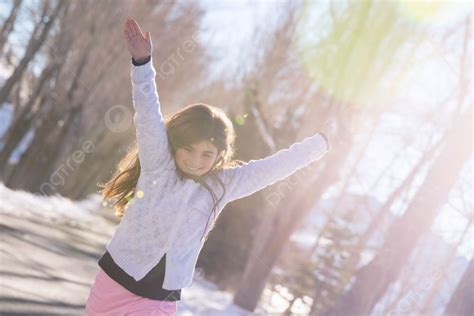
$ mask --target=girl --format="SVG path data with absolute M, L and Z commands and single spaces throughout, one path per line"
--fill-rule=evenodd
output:
M 86 307 L 86 315 L 175 315 L 182 288 L 190 286 L 193 278 L 196 261 L 208 234 L 225 205 L 232 201 L 252 194 L 290 175 L 301 168 L 322 157 L 329 149 L 329 143 L 324 133 L 320 132 L 262 159 L 245 162 L 233 159 L 235 134 L 232 123 L 223 111 L 216 107 L 200 103 L 188 105 L 165 122 L 163 118 L 155 81 L 156 72 L 153 66 L 150 32 L 143 34 L 135 19 L 126 19 L 123 30 L 128 49 L 132 57 L 131 74 L 133 103 L 135 110 L 134 119 L 137 141 L 136 146 L 120 162 L 112 179 L 103 186 L 102 194 L 105 200 L 113 199 L 117 215 L 122 219 L 99 262 L 100 269 L 91 288 Z

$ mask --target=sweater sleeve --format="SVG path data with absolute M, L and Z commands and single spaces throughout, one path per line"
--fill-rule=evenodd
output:
M 133 102 L 135 113 L 133 118 L 135 126 L 141 169 L 145 172 L 156 170 L 163 165 L 165 160 L 171 158 L 165 124 L 162 114 L 160 103 L 155 80 L 156 72 L 153 66 L 153 59 L 150 57 L 150 61 L 144 64 L 137 65 L 132 61 L 131 75 Z
M 282 149 L 273 154 L 262 159 L 255 160 L 251 160 L 241 165 L 221 170 L 223 181 L 226 185 L 226 203 L 241 198 L 245 197 L 265 188 L 285 178 L 314 161 L 318 160 L 328 152 L 329 148 L 329 143 L 326 136 L 322 133 L 318 133 L 301 141 L 293 144 L 288 148 Z

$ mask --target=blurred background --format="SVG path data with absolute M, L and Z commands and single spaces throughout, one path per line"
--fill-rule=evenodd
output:
M 223 108 L 234 123 L 237 134 L 237 159 L 260 159 L 316 133 L 330 120 L 336 124 L 329 138 L 331 149 L 323 158 L 262 191 L 227 205 L 201 252 L 192 286 L 183 290 L 183 299 L 178 304 L 178 315 L 474 315 L 474 247 L 472 171 L 472 4 L 468 1 L 266 1 L 52 0 L 0 0 L 0 214 L 2 227 L 0 313 L 4 315 L 81 315 L 94 277 L 99 268 L 97 263 L 118 222 L 111 206 L 103 204 L 96 183 L 109 180 L 119 160 L 135 141 L 130 73 L 131 59 L 122 36 L 122 23 L 129 15 L 137 20 L 143 31 L 151 31 L 156 80 L 165 117 L 191 103 L 202 102 Z

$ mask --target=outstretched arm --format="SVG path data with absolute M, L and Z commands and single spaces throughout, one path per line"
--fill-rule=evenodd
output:
M 329 143 L 324 133 L 320 132 L 299 142 L 294 143 L 288 148 L 282 149 L 271 155 L 262 159 L 256 160 L 251 160 L 239 166 L 221 170 L 220 173 L 226 186 L 226 203 L 252 194 L 276 182 L 285 178 L 314 161 L 319 159 L 329 151 Z
M 163 166 L 166 159 L 171 158 L 165 124 L 161 110 L 155 79 L 156 72 L 153 66 L 153 60 L 151 56 L 152 50 L 152 44 L 149 31 L 144 36 L 136 21 L 132 19 L 127 19 L 124 24 L 124 35 L 128 49 L 132 56 L 131 77 L 132 85 L 133 103 L 135 110 L 134 118 L 141 170 L 145 172 L 156 170 L 161 166 Z

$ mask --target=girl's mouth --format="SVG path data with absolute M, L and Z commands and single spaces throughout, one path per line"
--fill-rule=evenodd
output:
M 188 169 L 192 171 L 196 171 L 200 169 L 198 168 L 192 168 L 188 165 L 185 163 L 185 165 Z

